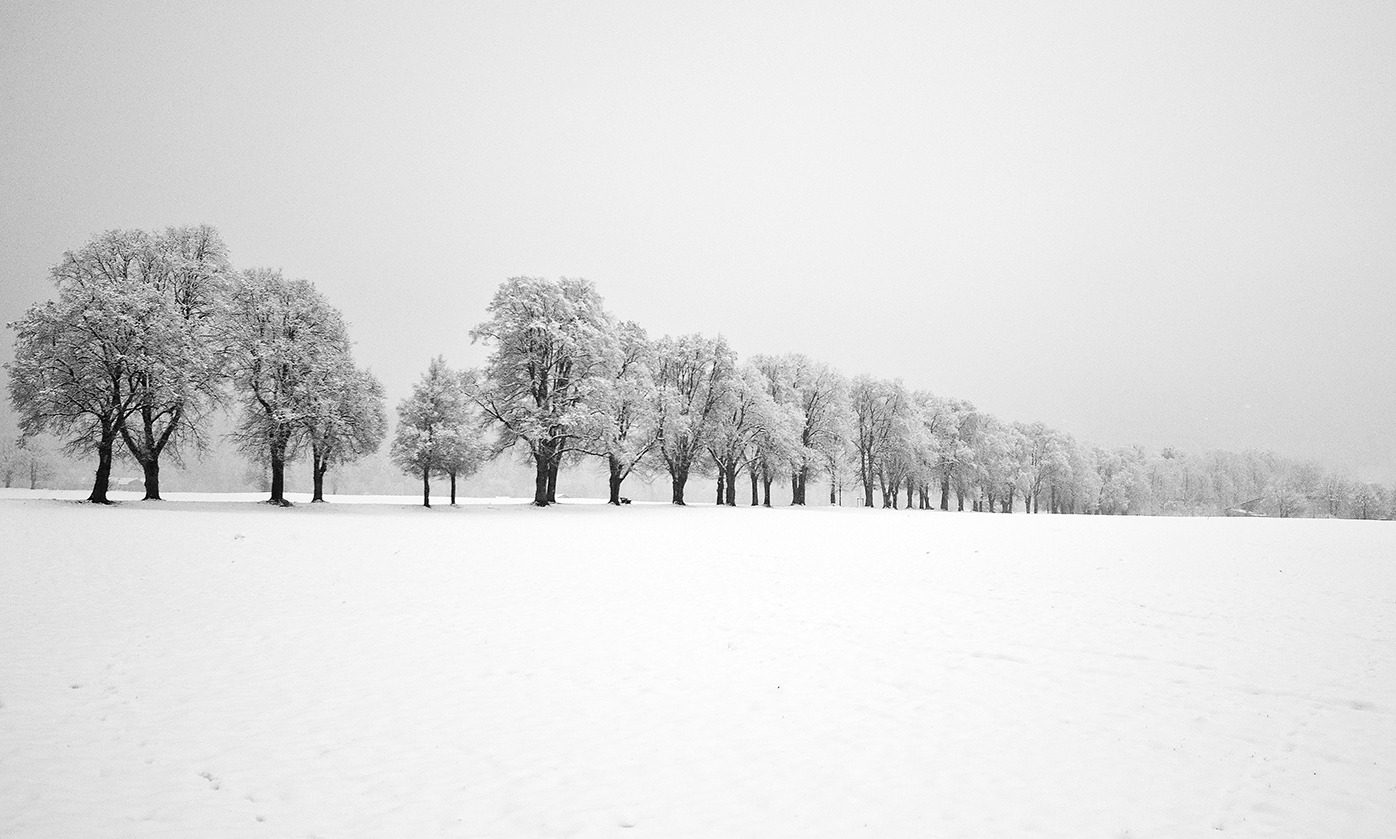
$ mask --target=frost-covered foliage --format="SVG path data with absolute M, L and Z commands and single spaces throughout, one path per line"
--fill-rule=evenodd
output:
M 414 387 L 411 395 L 398 404 L 397 410 L 398 422 L 391 450 L 392 461 L 408 474 L 422 479 L 424 506 L 430 507 L 430 479 L 433 474 L 449 477 L 451 489 L 451 504 L 456 504 L 456 479 L 475 473 L 487 452 L 480 440 L 480 425 L 473 415 L 468 395 L 469 377 L 452 371 L 441 356 L 430 361 L 428 370 Z
M 536 475 L 534 503 L 542 507 L 555 501 L 557 473 L 565 455 L 580 451 L 591 425 L 591 415 L 610 390 L 619 349 L 615 326 L 592 282 L 565 278 L 555 281 L 530 277 L 514 277 L 501 284 L 487 309 L 490 318 L 470 331 L 471 338 L 495 347 L 480 375 L 473 376 L 468 394 L 497 433 L 496 453 L 523 443 L 534 463 Z

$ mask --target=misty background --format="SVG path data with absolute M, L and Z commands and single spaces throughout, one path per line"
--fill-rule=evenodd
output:
M 358 358 L 384 381 L 390 410 L 438 353 L 460 368 L 485 358 L 466 336 L 501 280 L 519 274 L 592 279 L 617 317 L 637 320 L 653 335 L 720 331 L 742 355 L 802 351 L 852 375 L 864 372 L 965 399 L 1007 420 L 1040 420 L 1096 444 L 1238 450 L 1256 448 L 1316 460 L 1361 480 L 1396 480 L 1396 340 L 1396 4 L 1192 2 L 1151 10 L 1106 3 L 822 4 L 415 4 L 374 11 L 329 4 L 7 3 L 0 7 L 0 322 L 53 295 L 47 269 L 101 230 L 207 223 L 221 231 L 236 267 L 270 266 L 312 281 L 348 318 Z M 226 489 L 248 480 L 248 467 L 227 451 L 186 471 Z M 466 486 L 484 494 L 509 493 L 510 464 L 493 465 Z M 383 458 L 356 466 L 364 480 L 399 480 Z M 16 418 L 6 403 L 0 433 L 13 438 Z M 0 363 L 13 358 L 13 331 L 0 340 Z

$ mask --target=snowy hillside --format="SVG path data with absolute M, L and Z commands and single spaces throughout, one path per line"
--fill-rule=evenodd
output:
M 985 515 L 878 510 L 566 505 L 545 509 L 498 502 L 430 510 L 392 503 L 271 508 L 241 500 L 127 503 L 109 509 L 55 499 L 0 498 L 0 835 L 7 837 L 243 836 L 1010 837 L 1391 836 L 1396 810 L 1396 525 L 1386 522 Z

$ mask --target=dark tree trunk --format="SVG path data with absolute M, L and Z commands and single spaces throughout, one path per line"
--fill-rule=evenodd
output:
M 145 490 L 144 500 L 161 501 L 159 483 L 159 462 L 157 458 L 150 458 L 141 463 Z
M 948 472 L 942 479 L 940 489 L 940 509 L 943 511 L 949 511 L 949 495 L 950 489 Z
M 535 496 L 533 502 L 535 506 L 545 507 L 549 504 L 548 497 L 548 486 L 550 459 L 546 454 L 535 454 Z
M 958 487 L 956 489 L 957 511 L 964 511 L 964 495 L 962 490 Z
M 93 489 L 88 500 L 94 503 L 109 504 L 108 493 L 112 461 L 113 445 L 115 441 L 115 432 L 108 434 L 104 434 L 97 447 L 99 462 L 95 475 Z
M 560 453 L 555 453 L 549 459 L 547 475 L 546 500 L 548 504 L 556 503 L 556 493 L 558 472 L 560 467 Z
M 864 500 L 865 506 L 870 508 L 874 506 L 874 493 L 873 484 L 870 476 L 865 476 L 864 485 Z
M 1032 512 L 1035 514 L 1039 513 L 1039 509 L 1038 507 L 1040 494 L 1035 493 L 1032 498 Z
M 725 472 L 719 464 L 717 471 L 717 479 L 715 504 L 719 506 L 724 505 L 726 492 L 725 481 Z
M 329 459 L 326 452 L 320 445 L 312 443 L 312 472 L 313 486 L 312 503 L 324 503 L 325 499 L 323 494 L 324 478 L 329 466 Z
M 911 478 L 907 478 L 905 486 L 906 492 L 906 509 L 910 510 L 914 508 L 914 485 Z
M 758 487 L 759 489 L 759 477 L 755 469 L 751 467 L 750 472 L 751 496 L 751 506 L 759 506 Z
M 457 475 L 456 471 L 452 471 L 449 473 L 450 485 L 450 506 L 456 506 L 456 493 Z
M 608 456 L 609 486 L 609 496 L 608 503 L 613 505 L 620 506 L 620 491 L 623 480 L 622 467 L 618 460 L 613 456 Z
M 284 444 L 279 447 L 274 446 L 270 453 L 271 485 L 269 503 L 284 506 L 288 506 L 284 496 L 285 480 Z
M 727 506 L 736 507 L 736 485 L 737 469 L 735 465 L 726 470 L 726 489 L 725 502 Z
M 423 489 L 423 507 L 431 508 L 430 497 L 430 487 L 429 483 L 430 469 L 425 466 L 422 471 Z
M 771 487 L 774 480 L 769 476 L 763 476 L 763 485 L 764 497 L 763 506 L 770 508 L 771 506 Z
M 1015 499 L 1015 491 L 1013 487 L 1009 487 L 1007 491 L 1003 512 L 1011 514 L 1012 513 Z
M 119 432 L 132 456 L 143 469 L 145 492 L 144 500 L 161 500 L 159 489 L 159 458 L 164 446 L 177 427 L 181 418 L 181 411 L 177 410 L 173 412 L 164 430 L 157 435 L 155 428 L 156 422 L 154 411 L 148 405 L 139 411 L 140 426 L 133 435 L 125 422 L 119 426 Z
M 677 472 L 671 472 L 672 498 L 672 503 L 676 505 L 685 506 L 684 493 L 686 482 L 688 476 L 686 470 L 682 470 Z

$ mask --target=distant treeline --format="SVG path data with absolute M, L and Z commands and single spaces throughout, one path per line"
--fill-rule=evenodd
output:
M 1257 452 L 1196 454 L 1093 447 L 1039 422 L 1006 422 L 962 400 L 906 388 L 901 381 L 846 375 L 802 354 L 757 355 L 741 361 L 721 336 L 689 335 L 651 339 L 638 324 L 611 316 L 592 282 L 518 277 L 503 282 L 470 337 L 493 350 L 482 369 L 453 370 L 437 357 L 401 405 L 390 451 L 393 464 L 420 481 L 427 506 L 434 476 L 455 483 L 507 450 L 523 452 L 534 467 L 534 503 L 544 507 L 558 499 L 558 473 L 565 464 L 596 461 L 608 475 L 610 503 L 620 504 L 626 478 L 667 476 L 674 504 L 685 504 L 691 477 L 715 478 L 718 504 L 771 504 L 772 485 L 785 485 L 792 504 L 805 505 L 811 484 L 827 489 L 829 502 L 893 508 L 1094 514 L 1327 516 L 1393 518 L 1396 494 L 1377 484 L 1354 482 L 1314 464 Z M 24 445 L 41 433 L 55 434 L 71 452 L 97 456 L 91 501 L 106 502 L 114 457 L 129 457 L 141 466 L 147 499 L 158 499 L 161 456 L 206 446 L 208 417 L 223 406 L 234 406 L 239 420 L 230 437 L 248 459 L 267 468 L 272 503 L 285 504 L 285 464 L 303 455 L 311 464 L 313 497 L 322 501 L 325 473 L 378 450 L 388 430 L 381 384 L 355 364 L 344 318 L 312 285 L 263 268 L 234 272 L 218 233 L 207 226 L 103 233 L 51 269 L 58 298 L 32 307 L 15 324 L 15 362 L 9 366 L 9 394 L 20 417 L 21 445 L 0 450 L 4 484 L 36 480 L 42 465 Z

